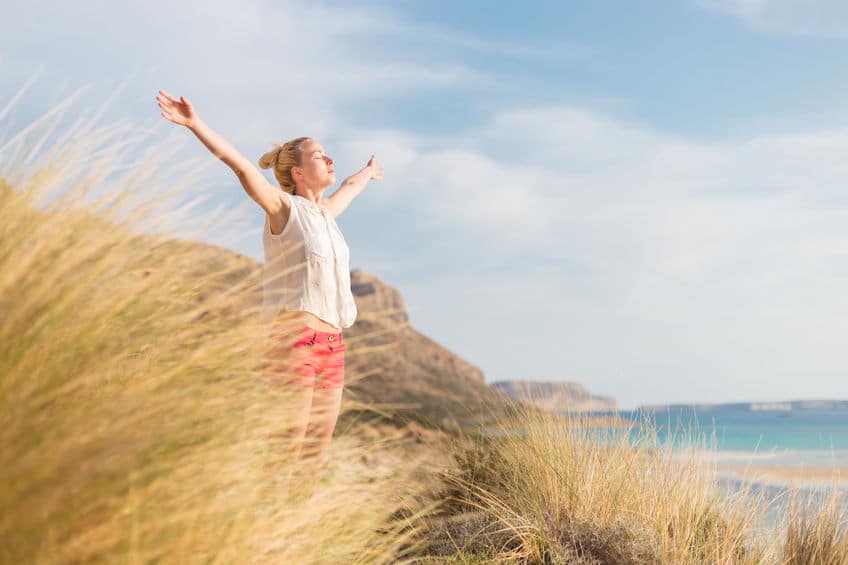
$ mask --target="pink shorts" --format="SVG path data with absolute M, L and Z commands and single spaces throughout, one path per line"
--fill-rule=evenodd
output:
M 342 388 L 344 384 L 345 351 L 346 346 L 342 339 L 342 332 L 337 333 L 320 331 L 304 326 L 293 337 L 284 338 L 271 350 L 278 355 L 272 355 L 270 371 L 277 379 L 289 384 L 311 387 L 317 386 L 323 389 L 335 389 Z M 274 358 L 281 360 L 275 364 Z

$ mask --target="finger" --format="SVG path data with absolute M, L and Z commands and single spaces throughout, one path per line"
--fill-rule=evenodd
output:
M 177 101 L 172 95 L 167 92 L 163 90 L 158 91 L 172 102 L 177 102 Z
M 186 106 L 190 108 L 191 106 L 191 104 L 185 97 L 181 96 L 180 99 Z
M 163 90 L 160 90 L 159 93 L 165 98 L 170 101 L 175 101 L 174 97 L 169 93 Z

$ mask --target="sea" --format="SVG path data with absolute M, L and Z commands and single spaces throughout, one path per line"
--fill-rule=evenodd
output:
M 840 495 L 844 519 L 848 519 L 848 408 L 841 402 L 837 409 L 794 409 L 789 404 L 734 405 L 703 410 L 692 407 L 677 407 L 646 411 L 638 410 L 599 414 L 643 425 L 630 428 L 628 432 L 632 443 L 645 441 L 645 429 L 649 429 L 652 440 L 687 459 L 694 450 L 698 461 L 716 465 L 718 487 L 725 492 L 743 491 L 760 496 L 767 504 L 763 525 L 768 532 L 778 525 L 794 500 L 808 503 L 811 511 L 828 501 L 833 494 Z M 804 473 L 818 474 L 818 480 L 804 480 Z M 768 467 L 782 470 L 769 478 Z M 739 469 L 753 472 L 740 473 Z
M 679 454 L 682 460 L 689 460 L 694 450 L 696 461 L 715 465 L 718 487 L 725 492 L 741 491 L 762 497 L 768 506 L 762 524 L 767 532 L 777 526 L 793 500 L 810 502 L 810 511 L 827 502 L 834 493 L 842 495 L 841 506 L 848 521 L 848 403 L 840 403 L 836 409 L 798 409 L 787 404 L 767 405 L 737 405 L 701 410 L 695 407 L 671 407 L 659 409 L 585 413 L 581 415 L 599 423 L 596 427 L 604 441 L 618 437 L 620 433 L 628 433 L 631 443 L 658 447 L 671 454 Z M 817 476 L 816 480 L 802 479 L 808 471 Z M 769 467 L 780 469 L 780 473 L 767 473 Z M 740 469 L 766 472 L 743 473 Z M 490 433 L 501 434 L 506 432 L 494 429 Z
M 699 410 L 695 408 L 670 408 L 662 410 L 637 410 L 603 414 L 638 423 L 648 422 L 656 433 L 657 439 L 662 444 L 669 442 L 680 447 L 698 447 L 706 461 L 722 465 L 756 467 L 760 466 L 807 469 L 831 469 L 848 468 L 848 408 L 811 410 L 783 409 L 725 409 Z M 631 432 L 635 440 L 640 432 L 635 427 Z

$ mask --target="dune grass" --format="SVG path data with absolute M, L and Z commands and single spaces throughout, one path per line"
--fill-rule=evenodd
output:
M 0 188 L 0 480 L 0 561 L 5 563 L 132 562 L 278 562 L 282 563 L 383 562 L 396 559 L 409 536 L 409 520 L 397 521 L 397 509 L 410 510 L 405 498 L 416 491 L 415 454 L 401 454 L 391 441 L 380 441 L 381 465 L 365 464 L 375 447 L 351 435 L 339 437 L 319 477 L 320 487 L 311 497 L 291 490 L 289 479 L 303 464 L 286 456 L 294 450 L 286 438 L 288 390 L 263 378 L 263 329 L 258 323 L 258 274 L 252 261 L 221 260 L 221 250 L 150 233 L 168 210 L 163 193 L 138 196 L 151 183 L 150 159 L 119 167 L 97 166 L 96 155 L 112 155 L 121 138 L 119 129 L 97 128 L 61 139 L 62 149 L 44 144 L 53 128 L 46 119 L 40 137 L 22 136 L 6 141 L 1 168 L 7 179 Z M 33 146 L 50 157 L 33 163 Z
M 707 464 L 700 454 L 704 446 L 691 430 L 682 430 L 670 441 L 661 442 L 650 421 L 638 429 L 610 429 L 573 416 L 544 413 L 524 404 L 516 404 L 494 429 L 455 443 L 456 467 L 445 474 L 439 513 L 426 517 L 429 525 L 422 557 L 446 563 L 567 563 L 590 564 L 643 563 L 701 564 L 705 563 L 740 564 L 781 563 L 831 564 L 848 562 L 844 499 L 836 490 L 821 504 L 789 491 L 792 501 L 774 524 L 765 515 L 783 501 L 766 499 L 763 492 L 746 486 L 730 491 L 718 487 L 715 467 Z
M 750 541 L 749 532 L 758 515 L 749 496 L 728 497 L 717 492 L 710 468 L 696 463 L 694 454 L 687 462 L 671 456 L 668 446 L 660 445 L 648 431 L 641 444 L 634 446 L 627 431 L 592 428 L 571 417 L 554 415 L 516 405 L 512 418 L 501 423 L 502 433 L 480 436 L 459 455 L 458 471 L 447 478 L 458 515 L 465 517 L 456 533 L 446 529 L 457 556 L 484 560 L 508 558 L 518 562 L 552 563 L 761 563 L 765 552 Z M 469 530 L 467 520 L 475 525 Z
M 622 433 L 598 431 L 577 420 L 515 404 L 488 429 L 456 436 L 450 444 L 408 444 L 388 437 L 366 438 L 341 428 L 325 467 L 316 473 L 319 488 L 309 495 L 292 488 L 288 479 L 303 467 L 289 456 L 287 390 L 264 378 L 257 265 L 206 246 L 177 241 L 164 228 L 173 209 L 150 186 L 160 182 L 175 190 L 190 186 L 172 171 L 156 175 L 161 160 L 154 152 L 127 162 L 127 131 L 116 127 L 58 130 L 50 115 L 0 145 L 0 323 L 0 562 L 355 563 L 412 562 L 499 563 L 845 563 L 848 555 L 842 500 L 835 495 L 824 505 L 793 504 L 778 527 L 764 534 L 761 520 L 769 502 L 751 492 L 728 493 L 717 488 L 713 469 L 699 461 L 696 451 L 681 459 L 648 428 L 637 446 Z M 349 353 L 368 356 L 366 346 Z M 492 406 L 492 414 L 504 414 L 503 406 Z M 363 410 L 350 402 L 344 410 Z
M 783 527 L 784 537 L 776 551 L 780 562 L 789 565 L 813 564 L 826 565 L 834 565 L 848 563 L 848 528 L 846 524 L 844 495 L 834 490 L 820 504 L 815 504 L 808 500 L 800 500 L 797 495 L 792 497 Z

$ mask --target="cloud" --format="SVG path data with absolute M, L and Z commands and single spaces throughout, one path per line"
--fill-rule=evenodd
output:
M 815 36 L 838 38 L 848 38 L 848 4 L 840 0 L 811 0 L 804 2 L 793 0 L 696 0 L 697 4 L 705 9 L 729 14 L 756 28 L 794 35 Z
M 451 238 L 459 248 L 448 259 L 416 254 L 394 269 L 399 276 L 415 262 L 430 261 L 434 272 L 402 286 L 412 306 L 450 302 L 453 314 L 467 320 L 497 319 L 495 326 L 532 323 L 536 334 L 555 336 L 562 345 L 529 359 L 518 353 L 534 346 L 529 341 L 512 353 L 487 358 L 484 353 L 500 333 L 478 327 L 476 339 L 437 321 L 442 311 L 417 308 L 412 317 L 465 348 L 492 378 L 546 377 L 560 358 L 562 378 L 588 379 L 595 389 L 631 398 L 644 397 L 643 383 L 677 377 L 661 394 L 667 399 L 763 397 L 763 377 L 775 376 L 777 389 L 799 394 L 793 379 L 808 374 L 806 394 L 835 395 L 833 376 L 841 370 L 841 346 L 835 336 L 844 334 L 848 309 L 843 290 L 848 284 L 848 196 L 843 189 L 848 173 L 848 130 L 788 133 L 712 142 L 692 140 L 576 107 L 502 109 L 484 122 L 444 138 L 385 132 L 368 138 L 386 137 L 399 162 L 386 161 L 397 215 L 433 222 L 432 233 Z M 521 337 L 508 331 L 501 348 L 505 353 Z
M 809 250 L 820 248 L 812 242 L 840 241 L 842 215 L 848 212 L 848 198 L 843 191 L 848 165 L 842 157 L 848 150 L 848 130 L 766 136 L 737 141 L 707 143 L 692 141 L 573 107 L 503 110 L 482 124 L 449 136 L 418 136 L 405 132 L 350 133 L 344 154 L 365 154 L 369 143 L 382 139 L 398 198 L 414 201 L 414 207 L 449 227 L 474 230 L 499 243 L 499 252 L 520 251 L 522 246 L 548 243 L 551 257 L 568 257 L 619 276 L 625 268 L 633 275 L 648 270 L 655 276 L 699 278 L 735 266 L 738 275 L 764 267 L 763 246 L 777 245 L 798 257 L 783 256 L 787 264 L 809 260 Z
M 403 36 L 415 32 L 394 14 L 374 7 L 364 10 L 318 2 L 247 2 L 234 9 L 231 3 L 216 0 L 206 3 L 201 11 L 189 3 L 172 3 L 159 0 L 115 6 L 101 0 L 89 0 L 73 5 L 38 0 L 9 8 L 0 26 L 0 52 L 13 54 L 9 64 L 17 73 L 7 73 L 3 85 L 16 78 L 19 86 L 23 72 L 41 66 L 48 66 L 47 80 L 70 73 L 73 81 L 120 81 L 133 73 L 138 74 L 134 87 L 154 82 L 192 97 L 224 125 L 244 126 L 248 115 L 264 112 L 267 119 L 299 130 L 317 124 L 321 131 L 330 130 L 328 125 L 338 114 L 363 101 L 375 102 L 407 94 L 486 83 L 487 75 L 451 58 L 433 59 L 401 47 Z
M 160 119 L 152 97 L 159 87 L 190 97 L 208 122 L 253 161 L 275 142 L 304 133 L 318 137 L 336 158 L 338 171 L 357 170 L 375 150 L 386 165 L 386 176 L 343 221 L 357 256 L 382 260 L 413 309 L 413 322 L 498 378 L 570 378 L 587 382 L 594 390 L 645 401 L 756 397 L 765 377 L 781 376 L 768 390 L 792 391 L 792 375 L 805 375 L 809 393 L 848 394 L 827 380 L 842 369 L 842 343 L 848 311 L 844 290 L 848 283 L 848 194 L 843 190 L 848 173 L 848 131 L 839 129 L 704 142 L 575 105 L 528 106 L 519 99 L 493 109 L 463 121 L 424 127 L 413 118 L 380 122 L 380 105 L 424 97 L 469 96 L 501 78 L 468 62 L 467 52 L 543 58 L 545 50 L 533 45 L 515 55 L 512 43 L 479 39 L 443 29 L 438 37 L 448 48 L 428 52 L 426 35 L 396 12 L 354 9 L 322 3 L 250 3 L 238 8 L 217 0 L 201 9 L 158 1 L 110 9 L 104 1 L 71 6 L 46 2 L 18 3 L 0 25 L 0 48 L 5 72 L 0 83 L 14 94 L 35 67 L 46 69 L 21 103 L 43 108 L 37 97 L 63 97 L 54 81 L 121 80 L 133 70 L 137 73 L 118 113 L 154 121 L 161 132 L 174 130 Z M 700 4 L 775 30 L 791 19 L 788 6 L 774 2 L 736 3 L 705 0 Z M 207 168 L 218 198 L 244 199 L 237 185 L 219 165 Z M 89 99 L 95 106 L 109 95 L 95 88 Z M 663 383 L 661 392 L 646 393 L 646 383 Z M 192 138 L 189 151 L 195 158 L 201 150 Z

